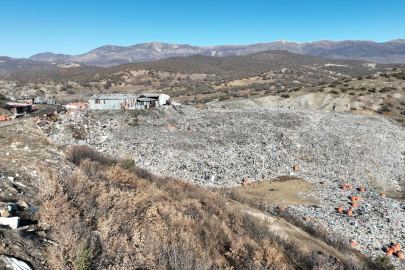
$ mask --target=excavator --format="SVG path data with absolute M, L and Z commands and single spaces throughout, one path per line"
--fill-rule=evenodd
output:
M 48 112 L 45 117 L 46 120 L 48 121 L 57 122 L 59 119 L 60 118 L 56 116 L 54 112 Z M 56 111 L 58 114 L 61 113 L 63 111 L 63 107 L 60 105 L 59 104 Z
M 56 115 L 55 116 L 53 112 L 48 112 L 46 115 L 45 119 L 48 121 L 55 122 L 59 121 L 59 119 Z

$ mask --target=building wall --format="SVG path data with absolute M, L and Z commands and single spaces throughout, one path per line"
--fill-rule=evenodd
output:
M 137 104 L 136 100 L 133 99 L 129 100 L 125 100 L 99 99 L 90 99 L 89 102 L 89 109 L 128 109 L 126 110 L 136 109 Z
M 166 104 L 167 101 L 170 100 L 170 96 L 165 94 L 160 94 L 159 97 L 159 106 L 161 106 L 165 104 Z
M 152 108 L 161 106 L 165 104 L 171 97 L 163 94 L 158 96 L 160 97 L 153 100 L 151 100 L 143 101 L 141 97 L 139 101 L 136 99 L 99 99 L 91 98 L 89 99 L 88 108 L 91 109 L 108 109 L 106 110 L 115 109 L 123 109 L 127 110 L 144 109 Z

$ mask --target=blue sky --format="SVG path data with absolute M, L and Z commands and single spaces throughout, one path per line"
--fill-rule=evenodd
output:
M 49 51 L 56 53 L 80 54 L 104 45 L 117 45 L 126 46 L 153 41 L 204 46 L 232 44 L 246 44 L 275 41 L 280 39 L 299 42 L 314 41 L 322 39 L 341 40 L 350 39 L 382 42 L 405 37 L 405 0 L 380 1 L 368 0 L 259 0 L 173 1 L 150 0 L 146 1 L 105 0 L 64 0 L 0 0 L 0 55 L 15 57 L 28 57 L 34 54 Z

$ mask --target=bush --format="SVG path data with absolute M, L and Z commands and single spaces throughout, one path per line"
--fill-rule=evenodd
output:
M 109 81 L 107 81 L 106 84 L 103 85 L 104 89 L 109 89 L 112 85 L 113 84 Z
M 86 244 L 83 241 L 82 244 L 78 254 L 77 258 L 74 263 L 75 266 L 77 270 L 90 270 L 91 268 L 91 263 L 93 256 L 93 250 L 88 248 Z
M 90 147 L 85 145 L 80 145 L 82 146 L 73 146 L 67 154 L 67 159 L 76 165 L 80 165 L 80 164 L 83 160 L 88 159 L 92 161 L 96 161 L 101 163 L 102 164 L 106 164 L 110 165 L 114 163 L 114 159 L 107 157 L 103 154 Z
M 392 265 L 390 265 L 390 259 L 386 256 L 378 256 L 375 260 L 376 264 L 382 268 L 380 269 L 395 270 L 396 268 L 396 267 Z
M 368 90 L 368 92 L 373 93 L 377 92 L 376 91 L 376 89 L 374 88 L 372 88 Z
M 285 98 L 289 98 L 291 97 L 287 94 L 282 94 L 281 97 Z

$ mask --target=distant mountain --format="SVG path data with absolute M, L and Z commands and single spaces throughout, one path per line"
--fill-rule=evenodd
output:
M 73 57 L 71 55 L 63 54 L 55 54 L 51 52 L 44 52 L 46 53 L 42 53 L 34 55 L 29 58 L 31 60 L 39 61 L 54 62 L 69 61 L 69 58 Z
M 405 39 L 398 39 L 387 42 L 379 43 L 372 41 L 359 41 L 349 40 L 339 41 L 323 40 L 312 42 L 300 43 L 280 40 L 275 42 L 251 44 L 252 45 L 224 45 L 204 47 L 154 42 L 143 43 L 127 47 L 123 46 L 116 46 L 108 45 L 97 48 L 84 54 L 78 55 L 55 54 L 48 52 L 35 55 L 29 58 L 31 60 L 37 60 L 54 63 L 68 61 L 82 62 L 88 65 L 107 67 L 125 63 L 150 61 L 168 58 L 178 56 L 188 56 L 197 54 L 211 56 L 240 56 L 262 51 L 273 50 L 286 50 L 293 53 L 310 55 L 336 59 L 362 60 L 380 63 L 405 63 Z
M 29 59 L 21 59 L 8 57 L 4 56 L 0 56 L 0 75 L 2 75 L 14 72 L 30 70 L 43 69 L 47 69 L 56 66 L 49 63 L 40 61 L 36 61 Z
M 377 63 L 405 63 L 405 39 L 397 39 L 388 42 L 380 43 L 372 41 L 355 41 L 351 40 L 339 41 L 323 40 L 312 42 L 300 43 L 282 40 L 268 43 L 260 43 L 248 45 L 224 45 L 204 47 L 154 42 L 142 43 L 127 47 L 123 46 L 116 46 L 108 45 L 97 48 L 86 53 L 78 55 L 58 54 L 47 52 L 34 55 L 26 59 L 20 59 L 3 56 L 0 57 L 0 75 L 8 74 L 12 72 L 29 70 L 48 69 L 67 62 L 82 63 L 86 65 L 105 67 L 109 67 L 127 63 L 152 61 L 181 56 L 201 55 L 218 57 L 231 56 L 241 56 L 263 51 L 274 50 L 284 50 L 298 54 L 317 56 L 325 58 L 351 60 L 362 60 Z

